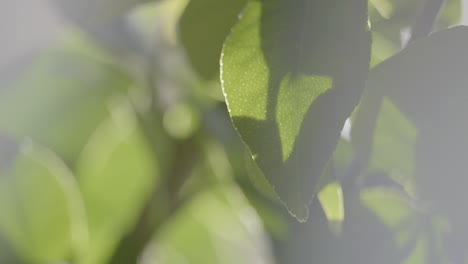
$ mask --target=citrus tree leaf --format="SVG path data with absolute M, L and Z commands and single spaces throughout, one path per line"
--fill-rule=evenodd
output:
M 84 207 L 79 192 L 78 187 L 71 173 L 61 161 L 52 153 L 35 144 L 30 140 L 26 140 L 21 145 L 18 152 L 9 169 L 3 171 L 0 180 L 0 232 L 4 234 L 14 248 L 24 260 L 33 263 L 49 263 L 68 260 L 80 254 L 87 244 L 87 230 Z
M 162 263 L 203 263 L 210 264 L 223 263 L 230 264 L 241 263 L 270 264 L 274 263 L 271 249 L 268 243 L 265 243 L 266 234 L 262 226 L 260 219 L 253 208 L 249 205 L 246 198 L 238 188 L 230 184 L 223 184 L 204 190 L 198 194 L 177 213 L 174 217 L 157 235 L 154 242 L 154 259 Z
M 344 219 L 345 215 L 344 208 L 343 193 L 342 188 L 340 184 L 336 182 L 331 183 L 326 185 L 318 194 L 318 198 L 321 204 L 325 214 L 329 223 L 330 228 L 335 234 L 339 234 L 341 231 L 341 225 Z
M 460 177 L 466 174 L 465 158 L 468 154 L 468 142 L 465 135 L 468 126 L 465 121 L 468 110 L 466 103 L 468 76 L 466 72 L 468 65 L 468 56 L 465 49 L 468 44 L 468 26 L 457 26 L 452 28 L 440 31 L 412 43 L 407 48 L 384 62 L 371 72 L 369 80 L 375 80 L 375 85 L 371 89 L 380 89 L 411 122 L 418 131 L 414 146 L 414 180 L 420 197 L 436 204 L 439 209 L 457 219 L 464 217 L 460 212 L 460 201 L 466 200 L 466 193 L 464 189 L 467 183 L 467 177 Z
M 238 21 L 238 15 L 245 4 L 247 0 L 191 0 L 187 6 L 180 20 L 180 36 L 188 56 L 195 70 L 205 79 L 213 79 L 219 72 L 219 62 L 223 43 L 231 28 Z
M 406 42 L 408 34 L 402 34 L 414 25 L 416 20 L 424 7 L 426 1 L 420 0 L 409 1 L 401 0 L 369 0 L 369 16 L 372 27 L 372 31 L 382 36 L 385 36 L 386 40 L 400 47 Z M 460 0 L 447 0 L 443 5 L 434 26 L 438 30 L 460 23 L 461 19 L 461 12 L 462 8 L 460 8 L 461 2 Z
M 465 106 L 462 102 L 466 93 L 464 86 L 468 78 L 463 70 L 468 65 L 468 55 L 464 52 L 464 48 L 468 41 L 468 26 L 458 26 L 440 31 L 420 40 L 416 41 L 399 53 L 384 62 L 373 70 L 369 76 L 370 90 L 380 90 L 382 94 L 387 97 L 420 129 L 433 127 L 434 121 L 443 119 L 445 115 L 453 117 L 460 117 L 464 115 Z M 442 105 L 448 108 L 438 108 Z M 454 119 L 447 119 L 451 123 Z
M 157 177 L 157 169 L 154 154 L 138 126 L 136 117 L 126 100 L 115 99 L 118 100 L 111 107 L 111 117 L 103 123 L 93 135 L 84 150 L 78 163 L 77 174 L 79 182 L 83 195 L 88 215 L 90 231 L 90 246 L 89 251 L 80 263 L 103 263 L 111 254 L 120 238 L 131 229 L 140 215 L 140 213 L 156 183 Z
M 77 34 L 58 44 L 56 48 L 48 50 L 41 55 L 35 58 L 34 62 L 25 66 L 11 84 L 4 86 L 0 90 L 0 129 L 6 133 L 20 138 L 25 136 L 29 137 L 53 150 L 67 163 L 73 163 L 97 125 L 106 117 L 107 113 L 105 102 L 114 91 L 124 91 L 133 81 L 124 73 L 111 64 L 103 52 L 81 35 Z
M 361 0 L 343 1 L 298 0 L 290 1 L 272 0 L 274 1 L 252 0 L 248 4 L 239 22 L 233 29 L 223 49 L 221 74 L 225 96 L 234 125 L 249 148 L 260 169 L 273 187 L 292 215 L 302 221 L 308 218 L 308 206 L 316 191 L 316 184 L 335 149 L 343 126 L 359 100 L 369 66 L 370 34 L 367 29 L 367 2 Z
M 419 131 L 411 121 L 387 97 L 368 99 L 371 97 L 365 96 L 355 116 L 355 123 L 353 124 L 352 139 L 353 148 L 355 152 L 356 159 L 362 161 L 362 166 L 372 171 L 384 171 L 396 182 L 404 186 L 406 191 L 414 194 L 414 171 L 415 161 L 414 157 L 416 144 L 416 139 Z M 372 86 L 370 81 L 368 84 L 368 89 L 378 89 L 378 87 Z M 375 103 L 371 103 L 370 100 L 379 100 Z M 368 121 L 375 118 L 374 122 Z M 375 80 L 371 76 L 371 80 Z
M 413 205 L 399 192 L 389 188 L 369 188 L 364 190 L 360 193 L 360 197 L 363 204 L 378 216 L 381 221 L 391 228 L 401 228 L 409 218 L 416 218 L 418 212 L 415 206 Z

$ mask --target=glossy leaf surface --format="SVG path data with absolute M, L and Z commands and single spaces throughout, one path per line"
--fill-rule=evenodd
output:
M 296 0 L 292 1 L 268 1 L 254 0 L 249 2 L 240 21 L 233 29 L 225 44 L 222 60 L 222 79 L 225 95 L 233 122 L 263 173 L 292 214 L 302 221 L 308 218 L 308 206 L 316 191 L 317 183 L 336 146 L 344 123 L 358 102 L 368 69 L 370 46 L 370 34 L 367 30 L 367 1 L 357 0 L 343 2 L 339 1 Z

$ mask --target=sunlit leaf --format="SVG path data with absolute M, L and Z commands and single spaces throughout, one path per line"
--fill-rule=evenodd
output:
M 52 153 L 33 143 L 28 139 L 21 144 L 18 154 L 9 169 L 3 172 L 0 181 L 0 232 L 4 234 L 22 258 L 33 263 L 48 263 L 67 260 L 79 255 L 86 245 L 87 241 L 87 229 L 84 209 L 77 185 L 71 173 L 59 159 Z
M 321 204 L 330 226 L 332 231 L 338 234 L 341 232 L 341 224 L 344 219 L 345 215 L 344 209 L 343 194 L 342 189 L 339 183 L 335 182 L 329 184 L 322 189 L 318 194 L 318 198 Z
M 155 157 L 139 127 L 135 115 L 125 100 L 116 99 L 111 108 L 111 117 L 102 124 L 91 138 L 81 156 L 77 171 L 79 183 L 84 197 L 89 219 L 91 246 L 82 263 L 101 263 L 107 259 L 121 237 L 132 228 L 156 183 L 157 177 L 157 169 Z
M 317 182 L 336 146 L 344 123 L 358 102 L 368 69 L 370 46 L 370 34 L 367 30 L 367 1 L 358 0 L 348 1 L 312 1 L 308 0 L 278 1 L 251 0 L 247 6 L 240 21 L 233 29 L 225 44 L 222 59 L 222 79 L 225 95 L 233 122 L 263 173 L 292 214 L 302 221 L 308 218 L 308 206 L 314 196 Z

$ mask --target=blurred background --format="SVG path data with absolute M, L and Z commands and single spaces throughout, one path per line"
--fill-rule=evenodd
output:
M 374 145 L 381 147 L 368 167 L 359 172 L 359 177 L 350 183 L 348 179 L 327 185 L 311 206 L 311 216 L 307 223 L 301 224 L 287 213 L 253 163 L 246 149 L 230 123 L 219 81 L 219 58 L 223 42 L 246 1 L 241 0 L 18 0 L 12 1 L 0 0 L 0 264 L 63 263 L 78 264 L 137 263 L 141 264 L 282 263 L 468 263 L 468 235 L 463 209 L 464 194 L 450 187 L 436 196 L 430 196 L 440 208 L 436 210 L 414 197 L 415 174 L 412 154 L 416 141 L 416 129 L 390 101 L 384 101 L 375 134 Z M 410 30 L 424 5 L 424 0 L 369 0 L 369 14 L 374 38 L 371 63 L 373 67 L 402 50 L 409 38 Z M 468 23 L 468 0 L 446 0 L 433 30 Z M 344 132 L 334 159 L 339 173 L 345 174 L 353 168 L 354 153 L 348 137 L 352 124 Z M 457 172 L 466 173 L 463 168 L 447 165 Z M 453 204 L 455 198 L 459 203 L 452 209 L 443 202 Z M 430 188 L 446 188 L 431 181 Z M 456 157 L 465 157 L 466 150 L 460 150 Z M 430 148 L 419 151 L 432 153 Z

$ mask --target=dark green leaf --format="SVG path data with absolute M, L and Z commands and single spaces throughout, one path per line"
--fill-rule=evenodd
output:
M 229 33 L 232 26 L 237 22 L 239 13 L 246 3 L 246 0 L 191 0 L 183 13 L 180 22 L 180 33 L 182 42 L 187 52 L 188 57 L 197 72 L 205 79 L 212 79 L 216 77 L 219 72 L 219 62 L 223 43 Z
M 272 0 L 251 0 L 247 6 L 240 21 L 233 29 L 225 44 L 222 60 L 222 78 L 225 95 L 234 124 L 245 142 L 249 147 L 259 167 L 292 214 L 302 221 L 308 218 L 308 207 L 317 189 L 317 182 L 335 149 L 344 123 L 358 102 L 368 69 L 370 46 L 370 34 L 367 30 L 367 1 L 359 0 L 346 1 L 314 0 L 296 0 L 292 1 Z
M 427 199 L 437 204 L 438 208 L 458 219 L 462 217 L 459 207 L 459 202 L 467 199 L 465 187 L 468 183 L 466 175 L 466 158 L 468 154 L 468 142 L 465 137 L 468 126 L 465 120 L 468 112 L 466 101 L 468 94 L 466 87 L 468 76 L 466 72 L 468 65 L 468 54 L 466 50 L 468 43 L 468 26 L 458 26 L 450 29 L 443 30 L 411 44 L 404 50 L 380 65 L 378 71 L 372 72 L 370 79 L 374 78 L 380 83 L 378 88 L 382 90 L 408 118 L 417 128 L 419 132 L 415 145 L 415 179 L 421 198 Z

